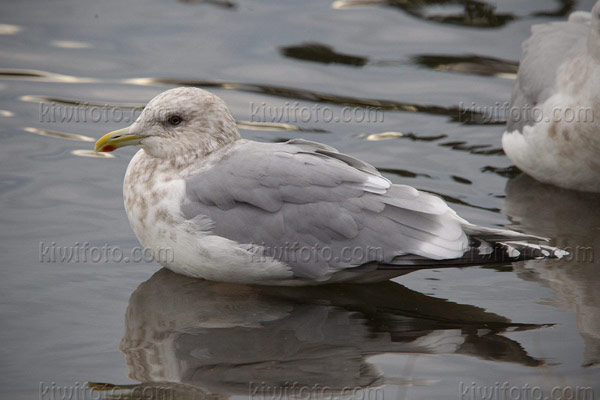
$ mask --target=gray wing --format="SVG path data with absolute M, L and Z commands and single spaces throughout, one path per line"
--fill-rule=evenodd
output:
M 573 53 L 586 51 L 586 42 L 590 26 L 591 14 L 586 12 L 574 12 L 566 22 L 556 22 L 532 26 L 532 36 L 523 43 L 523 52 L 515 83 L 512 91 L 510 109 L 514 110 L 509 113 L 507 129 L 510 132 L 516 130 L 521 131 L 524 126 L 533 124 L 535 120 L 531 110 L 537 105 L 542 103 L 554 94 L 556 73 L 563 60 L 568 59 Z
M 407 186 L 393 185 L 372 166 L 321 144 L 299 140 L 278 144 L 240 141 L 211 168 L 193 175 L 186 180 L 186 197 L 182 206 L 183 215 L 190 220 L 199 215 L 210 217 L 214 224 L 213 232 L 287 263 L 297 277 L 313 278 L 325 275 L 333 271 L 373 262 L 390 264 L 395 257 L 411 254 L 437 260 L 461 257 L 467 248 L 467 238 L 461 226 L 461 219 L 439 198 Z

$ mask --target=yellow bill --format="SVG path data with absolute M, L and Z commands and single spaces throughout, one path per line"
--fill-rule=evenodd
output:
M 95 147 L 95 152 L 110 152 L 120 147 L 139 144 L 143 136 L 133 134 L 129 134 L 130 126 L 125 128 L 121 129 L 110 132 L 103 136 L 96 142 Z

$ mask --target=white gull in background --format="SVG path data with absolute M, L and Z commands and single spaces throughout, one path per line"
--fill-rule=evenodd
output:
M 527 244 L 521 240 L 540 240 L 540 238 L 509 231 L 475 226 L 461 218 L 440 198 L 405 185 L 393 184 L 370 165 L 323 144 L 297 139 L 282 143 L 262 143 L 241 139 L 234 120 L 224 102 L 215 95 L 197 88 L 175 88 L 158 95 L 147 106 L 132 126 L 105 135 L 96 144 L 96 151 L 110 151 L 126 145 L 142 146 L 129 164 L 124 182 L 124 202 L 130 223 L 141 244 L 150 250 L 158 262 L 175 272 L 208 280 L 276 285 L 303 285 L 336 282 L 371 282 L 384 280 L 422 268 L 500 263 L 532 258 L 559 257 L 564 253 L 552 247 Z
M 508 125 L 502 139 L 503 148 L 507 156 L 522 170 L 539 181 L 570 189 L 595 192 L 600 192 L 600 1 L 593 7 L 592 12 L 574 12 L 567 21 L 532 26 L 532 35 L 523 45 L 523 55 L 512 94 Z

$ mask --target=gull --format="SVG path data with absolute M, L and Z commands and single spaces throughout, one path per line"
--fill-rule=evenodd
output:
M 441 198 L 406 185 L 393 184 L 370 164 L 339 152 L 328 145 L 297 139 L 281 143 L 264 143 L 241 139 L 236 123 L 223 100 L 201 88 L 183 87 L 163 92 L 150 101 L 136 121 L 129 127 L 106 134 L 96 142 L 95 151 L 104 152 L 128 145 L 141 146 L 128 165 L 123 185 L 125 209 L 130 223 L 139 241 L 161 265 L 179 274 L 216 281 L 272 285 L 309 285 L 339 282 L 373 282 L 386 280 L 421 268 L 479 265 L 485 263 L 503 263 L 524 259 L 563 256 L 563 251 L 545 245 L 527 244 L 524 240 L 542 240 L 537 237 L 506 230 L 476 226 L 459 217 Z
M 523 43 L 523 54 L 512 93 L 507 128 L 503 135 L 502 144 L 506 155 L 524 172 L 539 181 L 569 189 L 594 192 L 600 192 L 600 0 L 590 12 L 573 12 L 566 22 L 556 22 L 532 26 L 532 36 Z

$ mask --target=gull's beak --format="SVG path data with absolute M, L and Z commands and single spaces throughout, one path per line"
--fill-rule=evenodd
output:
M 95 152 L 110 152 L 120 147 L 139 144 L 143 136 L 132 134 L 129 133 L 130 127 L 125 128 L 108 133 L 103 136 L 96 142 L 95 147 Z

